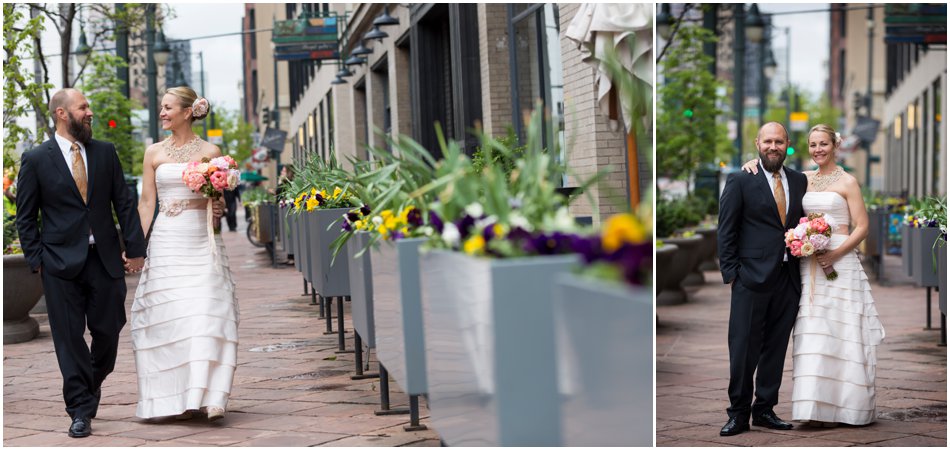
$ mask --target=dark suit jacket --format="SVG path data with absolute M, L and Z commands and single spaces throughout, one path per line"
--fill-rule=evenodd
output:
M 88 181 L 87 188 L 88 204 L 84 203 L 59 146 L 54 138 L 23 154 L 17 187 L 17 210 L 16 223 L 25 257 L 35 273 L 41 267 L 51 275 L 66 279 L 74 279 L 84 266 L 88 252 L 88 234 L 92 231 L 100 259 L 110 275 L 116 279 L 124 276 L 120 245 L 112 214 L 114 208 L 124 236 L 127 257 L 132 258 L 145 256 L 145 243 L 139 218 L 126 184 L 114 144 L 93 140 L 86 146 Z
M 788 210 L 785 224 L 781 224 L 768 174 L 761 170 L 755 175 L 741 171 L 729 174 L 720 199 L 719 221 L 717 233 L 721 272 L 726 285 L 737 278 L 746 287 L 755 291 L 767 291 L 775 282 L 779 274 L 783 256 L 787 251 L 784 242 L 784 235 L 787 230 L 797 225 L 803 214 L 802 199 L 807 188 L 807 178 L 803 173 L 785 167 L 788 180 Z M 800 290 L 800 268 L 797 260 L 789 254 L 790 267 L 793 284 Z

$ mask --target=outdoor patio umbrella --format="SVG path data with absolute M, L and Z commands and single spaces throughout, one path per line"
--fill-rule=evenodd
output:
M 639 181 L 635 133 L 645 133 L 651 129 L 653 120 L 653 10 L 651 4 L 599 4 L 583 3 L 565 32 L 566 37 L 576 42 L 584 56 L 583 60 L 594 66 L 596 94 L 601 113 L 607 116 L 610 127 L 616 131 L 622 124 L 627 134 L 628 145 L 627 164 L 631 207 L 636 207 L 639 201 Z M 613 63 L 617 70 L 611 70 L 611 62 L 607 59 L 614 54 L 617 62 Z

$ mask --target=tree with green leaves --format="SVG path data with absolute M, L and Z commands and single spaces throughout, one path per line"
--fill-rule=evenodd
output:
M 719 83 L 708 69 L 711 59 L 702 52 L 704 42 L 714 42 L 715 38 L 710 31 L 698 26 L 684 26 L 679 28 L 676 42 L 668 50 L 661 62 L 663 79 L 658 88 L 658 104 L 656 160 L 658 176 L 690 180 L 697 168 L 705 164 L 715 164 L 718 158 L 731 150 L 725 126 L 719 119 L 722 113 L 717 105 L 725 101 L 717 92 Z
M 28 72 L 22 61 L 33 56 L 33 42 L 43 29 L 43 21 L 41 17 L 27 18 L 26 14 L 29 9 L 28 5 L 4 3 L 3 8 L 4 88 L 3 123 L 4 133 L 3 138 L 4 168 L 11 168 L 15 171 L 18 161 L 16 151 L 18 146 L 25 143 L 42 141 L 47 130 L 42 128 L 33 133 L 27 128 L 17 123 L 17 120 L 27 116 L 31 110 L 42 116 L 46 116 L 48 108 L 42 93 L 52 87 L 47 83 L 38 83 L 32 78 L 23 75 Z
M 223 153 L 231 155 L 236 161 L 240 162 L 250 157 L 253 150 L 253 138 L 254 126 L 244 121 L 242 115 L 237 111 L 214 107 L 215 127 L 222 130 L 224 144 L 220 146 Z M 193 130 L 198 136 L 203 136 L 204 132 L 204 125 L 200 122 L 196 122 L 193 126 Z M 210 116 L 204 119 L 208 124 L 208 128 L 211 128 Z
M 87 63 L 87 71 L 78 87 L 83 92 L 95 114 L 93 125 L 93 134 L 96 139 L 107 141 L 115 145 L 123 170 L 126 174 L 141 175 L 141 161 L 144 155 L 144 144 L 134 139 L 132 135 L 133 127 L 131 122 L 132 110 L 139 107 L 134 100 L 125 97 L 122 93 L 123 81 L 118 78 L 116 68 L 127 65 L 121 58 L 104 52 L 92 52 Z

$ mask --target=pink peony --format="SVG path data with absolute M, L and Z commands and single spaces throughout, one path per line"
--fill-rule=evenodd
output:
M 793 232 L 796 239 L 800 239 L 804 238 L 807 234 L 808 228 L 808 224 L 806 223 L 800 223 L 799 225 L 794 228 Z
M 211 183 L 214 188 L 219 191 L 223 190 L 228 187 L 228 173 L 224 171 L 217 171 L 212 173 L 210 177 Z
M 217 157 L 210 160 L 210 164 L 222 170 L 226 170 L 230 169 L 230 163 L 222 157 Z
M 819 233 L 824 233 L 828 229 L 828 225 L 823 218 L 819 217 L 811 221 L 811 228 L 815 231 Z
M 808 222 L 810 220 L 806 217 L 801 217 L 799 223 L 799 224 Z
M 221 157 L 223 159 L 227 162 L 228 166 L 227 168 L 232 169 L 236 169 L 238 166 L 237 162 L 230 156 L 229 155 L 225 155 Z
M 822 234 L 814 234 L 808 237 L 809 241 L 818 251 L 826 249 L 830 240 L 831 239 Z
M 187 187 L 193 191 L 197 192 L 206 184 L 206 180 L 202 173 L 192 172 L 186 174 L 184 181 Z

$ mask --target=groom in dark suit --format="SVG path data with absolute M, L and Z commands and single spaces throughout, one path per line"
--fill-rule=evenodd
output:
M 718 238 L 721 272 L 725 283 L 732 288 L 728 338 L 730 361 L 730 381 L 728 391 L 731 405 L 727 410 L 729 418 L 719 435 L 730 436 L 749 430 L 750 416 L 754 425 L 777 429 L 791 429 L 792 425 L 778 418 L 772 408 L 777 404 L 786 352 L 791 331 L 796 319 L 801 289 L 799 261 L 790 256 L 784 245 L 785 230 L 797 225 L 803 214 L 802 202 L 807 186 L 807 180 L 804 174 L 783 166 L 789 141 L 787 130 L 781 124 L 772 122 L 761 126 L 755 142 L 759 152 L 761 169 L 757 175 L 740 171 L 729 175 L 720 199 Z
M 67 411 L 72 420 L 68 433 L 72 438 L 91 435 L 91 419 L 96 416 L 103 381 L 115 366 L 120 331 L 126 322 L 125 304 L 126 292 L 125 271 L 136 272 L 144 265 L 145 243 L 139 218 L 132 201 L 115 148 L 112 144 L 92 139 L 91 121 L 93 114 L 83 94 L 76 89 L 63 89 L 52 97 L 49 107 L 56 129 L 54 138 L 23 154 L 18 178 L 16 223 L 25 257 L 34 273 L 41 272 L 53 342 L 63 380 L 63 394 Z M 123 254 L 113 220 L 113 208 L 121 226 L 126 249 Z M 84 336 L 87 325 L 92 339 L 91 348 L 87 346 Z

